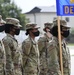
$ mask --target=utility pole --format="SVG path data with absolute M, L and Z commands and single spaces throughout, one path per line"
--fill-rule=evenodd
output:
M 36 23 L 36 14 L 34 12 L 34 23 Z
M 63 17 L 61 15 L 61 21 Z

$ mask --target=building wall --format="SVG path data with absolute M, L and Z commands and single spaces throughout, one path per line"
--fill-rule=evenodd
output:
M 34 14 L 26 14 L 26 19 L 27 17 L 30 21 L 30 22 L 38 24 L 42 29 L 41 20 L 42 20 L 41 17 L 41 13 L 36 13 Z
M 44 27 L 44 23 L 49 22 L 53 23 L 52 22 L 54 17 L 56 17 L 56 14 L 54 13 L 42 13 L 41 16 L 41 29 L 42 31 Z
M 27 17 L 30 21 L 31 22 L 37 23 L 41 28 L 40 27 L 41 34 L 43 31 L 45 21 L 46 22 L 52 22 L 53 18 L 57 16 L 56 15 L 55 13 L 37 13 L 33 14 L 26 14 L 26 19 Z
M 66 20 L 66 18 L 69 18 L 69 22 L 67 22 L 68 26 L 71 26 L 69 27 L 74 28 L 74 16 L 61 16 L 60 19 Z
M 40 23 L 41 21 L 41 16 L 40 18 L 41 14 L 42 13 L 36 13 L 34 14 L 26 14 L 26 19 L 27 17 L 30 21 L 31 22 L 36 23 Z
M 43 13 L 45 12 L 41 13 L 37 13 L 33 14 L 26 14 L 26 18 L 29 18 L 30 21 L 36 23 L 42 28 L 40 30 L 43 34 L 44 23 L 47 22 L 52 22 L 54 18 L 58 17 L 57 16 L 55 12 L 51 12 L 45 13 L 47 12 Z M 68 25 L 72 27 L 73 29 L 74 25 L 74 17 L 72 16 L 62 16 L 64 17 L 60 17 L 60 18 L 65 20 L 66 17 L 70 18 L 69 19 Z
M 30 22 L 34 22 L 34 14 L 26 14 L 26 18 L 29 19 Z

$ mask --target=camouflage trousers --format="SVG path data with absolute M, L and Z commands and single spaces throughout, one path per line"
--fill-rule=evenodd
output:
M 48 68 L 44 68 L 40 67 L 40 74 L 38 75 L 48 75 Z
M 14 71 L 11 69 L 6 69 L 6 71 L 5 75 L 14 75 Z
M 0 75 L 4 75 L 4 69 L 2 65 L 0 65 Z
M 12 71 L 10 70 L 7 71 L 6 69 L 6 74 L 4 75 L 22 75 L 22 72 L 20 68 L 17 68 Z
M 5 75 L 4 70 L 1 70 L 0 68 L 0 75 Z
M 15 68 L 14 71 L 14 75 L 22 75 L 22 73 L 21 68 Z
M 70 73 L 70 69 L 68 68 L 64 68 L 64 75 L 72 75 Z
M 40 75 L 37 73 L 24 73 L 24 75 Z
M 5 75 L 5 71 L 3 65 L 4 64 L 0 64 L 0 75 Z
M 41 73 L 38 75 L 50 75 L 47 73 Z
M 36 67 L 27 67 L 23 68 L 23 75 L 39 75 L 39 69 Z

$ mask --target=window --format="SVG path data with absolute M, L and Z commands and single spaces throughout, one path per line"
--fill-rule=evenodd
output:
M 53 19 L 53 21 L 57 19 L 55 16 Z
M 70 21 L 69 17 L 66 17 L 65 19 L 68 23 Z

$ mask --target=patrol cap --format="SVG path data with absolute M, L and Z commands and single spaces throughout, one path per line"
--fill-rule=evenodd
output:
M 60 20 L 60 25 L 61 25 L 69 29 L 71 27 L 69 26 L 68 26 L 66 21 L 64 20 Z M 54 26 L 57 26 L 58 24 L 58 20 L 54 20 L 53 22 Z
M 0 24 L 4 24 L 7 23 L 3 20 L 1 14 L 0 16 Z
M 48 23 L 44 23 L 44 29 L 43 29 L 46 33 L 46 28 L 49 28 L 49 32 L 53 25 L 53 23 L 46 22 Z
M 29 29 L 39 28 L 41 27 L 34 23 L 28 23 L 26 26 L 26 30 Z
M 54 23 L 52 23 L 46 22 L 48 23 L 44 23 L 44 28 L 48 27 L 50 30 L 51 28 L 53 24 Z
M 6 24 L 11 24 L 18 27 L 23 27 L 20 25 L 20 21 L 18 19 L 14 18 L 6 18 Z

